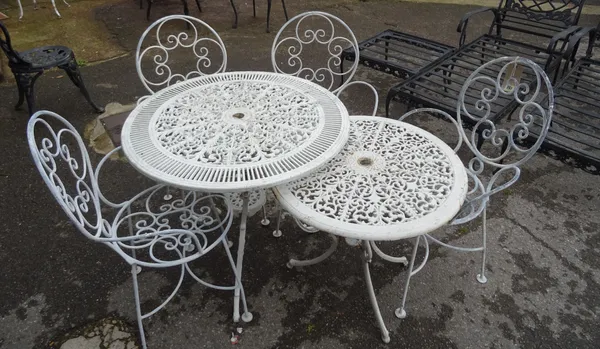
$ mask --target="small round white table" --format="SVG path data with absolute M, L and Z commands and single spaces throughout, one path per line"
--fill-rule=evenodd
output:
M 468 180 L 466 171 L 461 161 L 451 148 L 438 138 L 422 129 L 400 121 L 373 116 L 351 116 L 350 136 L 345 148 L 334 158 L 317 171 L 301 179 L 279 186 L 274 190 L 282 207 L 302 223 L 320 230 L 333 234 L 334 242 L 329 250 L 319 257 L 306 261 L 290 260 L 289 266 L 304 266 L 318 263 L 332 254 L 337 245 L 337 236 L 344 237 L 349 244 L 363 246 L 363 267 L 371 302 L 385 342 L 390 342 L 389 333 L 382 319 L 373 288 L 368 266 L 374 251 L 383 259 L 393 262 L 407 263 L 406 257 L 392 257 L 382 252 L 374 241 L 389 241 L 421 236 L 446 224 L 457 214 L 467 194 Z M 408 273 L 413 273 L 414 257 L 418 243 L 418 237 Z M 402 318 L 403 307 L 396 314 Z
M 207 192 L 242 192 L 243 202 L 236 270 L 241 279 L 249 198 L 248 191 L 283 184 L 311 173 L 335 156 L 344 146 L 348 137 L 350 125 L 347 110 L 337 97 L 327 90 L 309 81 L 292 76 L 263 72 L 233 72 L 193 78 L 168 87 L 149 97 L 132 111 L 122 128 L 122 144 L 124 152 L 131 164 L 141 173 L 159 182 L 183 189 Z M 240 288 L 234 295 L 234 320 L 239 321 L 239 310 Z M 251 321 L 251 315 L 244 314 L 243 321 Z

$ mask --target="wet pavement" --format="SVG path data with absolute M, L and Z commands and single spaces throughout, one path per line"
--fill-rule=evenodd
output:
M 368 299 L 358 250 L 343 243 L 329 260 L 315 266 L 290 270 L 284 266 L 289 257 L 314 256 L 328 247 L 329 239 L 325 234 L 307 234 L 297 229 L 291 219 L 285 220 L 282 238 L 273 238 L 274 219 L 269 227 L 260 226 L 258 216 L 250 219 L 243 279 L 254 321 L 243 325 L 240 335 L 231 319 L 232 294 L 209 289 L 188 280 L 174 299 L 165 308 L 144 322 L 149 348 L 384 348 L 598 348 L 600 337 L 597 327 L 600 310 L 600 178 L 539 154 L 523 168 L 520 182 L 492 199 L 488 213 L 488 284 L 482 285 L 475 280 L 480 256 L 433 247 L 426 267 L 411 280 L 406 319 L 400 320 L 393 315 L 401 300 L 407 268 L 375 259 L 371 270 L 383 317 L 391 331 L 392 343 L 382 344 Z M 0 349 L 45 348 L 134 348 L 130 334 L 137 334 L 130 269 L 115 253 L 87 240 L 72 227 L 44 185 L 31 160 L 25 136 L 27 112 L 12 110 L 17 97 L 15 85 L 0 86 L 0 237 Z M 456 45 L 456 22 L 471 6 L 372 1 L 365 2 L 329 0 L 287 4 L 291 15 L 311 8 L 331 12 L 346 21 L 360 40 L 389 27 Z M 130 55 L 81 68 L 91 94 L 102 106 L 112 102 L 130 104 L 145 93 L 135 71 L 133 50 L 147 23 L 136 2 L 129 0 L 97 8 L 94 19 L 104 24 L 115 41 Z M 238 30 L 231 29 L 231 10 L 227 1 L 206 3 L 200 16 L 219 32 L 228 49 L 228 70 L 270 70 L 270 48 L 275 33 L 265 34 L 265 3 L 259 2 L 259 18 L 252 18 L 251 1 L 240 2 L 240 21 Z M 97 117 L 71 83 L 57 72 L 48 72 L 36 83 L 38 107 L 62 114 L 82 132 Z M 108 163 L 109 176 L 100 185 L 116 197 L 125 197 L 152 184 L 121 160 Z M 179 277 L 175 270 L 142 270 L 139 276 L 143 306 L 150 307 L 169 294 Z M 478 243 L 480 227 L 478 220 L 464 229 L 445 229 L 435 234 L 467 247 Z M 382 97 L 398 79 L 360 66 L 355 79 L 373 83 Z M 369 113 L 371 97 L 357 92 L 344 97 L 352 114 Z M 227 259 L 218 254 L 201 265 L 213 279 L 227 278 L 221 269 Z M 181 11 L 180 2 L 172 1 L 153 7 L 153 18 Z M 381 244 L 385 251 L 397 254 L 409 254 L 412 242 Z M 275 1 L 271 28 L 278 28 L 283 22 L 283 12 Z M 484 32 L 488 19 L 471 22 L 471 31 Z M 597 23 L 598 16 L 583 16 L 582 23 Z M 231 344 L 232 333 L 239 334 L 239 344 Z

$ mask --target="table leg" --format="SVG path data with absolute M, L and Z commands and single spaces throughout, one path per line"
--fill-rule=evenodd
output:
M 242 195 L 243 204 L 241 217 L 240 228 L 240 232 L 238 246 L 236 265 L 236 272 L 239 277 L 241 282 L 242 277 L 243 261 L 245 242 L 249 202 L 249 193 L 245 191 Z M 239 307 L 240 299 L 240 288 L 236 288 L 234 292 L 234 309 L 233 318 L 234 322 L 238 322 L 240 318 L 240 311 Z M 252 320 L 252 314 L 246 311 L 241 317 L 244 322 L 248 322 Z
M 363 268 L 368 292 L 372 307 L 381 332 L 381 335 L 383 342 L 388 343 L 390 342 L 389 332 L 386 327 L 381 314 L 376 297 L 373 286 L 369 268 L 369 263 L 371 262 L 373 254 L 369 241 L 361 241 L 362 248 L 362 252 L 361 256 L 363 263 Z

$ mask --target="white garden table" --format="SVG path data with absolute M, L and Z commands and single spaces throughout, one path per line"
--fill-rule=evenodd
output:
M 334 157 L 344 146 L 348 137 L 350 125 L 347 110 L 337 97 L 325 89 L 309 81 L 292 76 L 263 72 L 232 72 L 194 78 L 168 87 L 150 96 L 131 113 L 122 128 L 122 144 L 125 155 L 139 172 L 159 182 L 183 189 L 207 192 L 241 192 L 244 203 L 242 212 L 236 270 L 241 278 L 248 210 L 248 192 L 261 188 L 267 188 L 286 183 L 311 173 Z M 240 290 L 236 288 L 234 300 L 234 321 L 238 321 Z M 250 321 L 252 317 L 245 314 L 241 320 Z
M 350 136 L 345 148 L 323 167 L 303 178 L 277 187 L 274 191 L 282 207 L 303 223 L 307 225 L 334 235 L 334 244 L 326 253 L 314 259 L 306 261 L 290 260 L 289 266 L 303 266 L 318 263 L 333 253 L 337 244 L 337 236 L 344 237 L 349 244 L 356 245 L 361 244 L 364 252 L 363 265 L 371 302 L 385 342 L 390 342 L 389 333 L 381 316 L 373 288 L 368 266 L 374 250 L 383 259 L 393 262 L 407 263 L 406 258 L 389 256 L 378 248 L 374 241 L 387 241 L 418 237 L 434 230 L 449 222 L 458 212 L 467 194 L 468 180 L 466 171 L 461 161 L 451 148 L 435 136 L 419 128 L 406 123 L 381 117 L 363 116 L 351 116 Z M 398 317 L 404 317 L 403 307 L 396 312 Z M 413 273 L 415 247 L 409 273 Z

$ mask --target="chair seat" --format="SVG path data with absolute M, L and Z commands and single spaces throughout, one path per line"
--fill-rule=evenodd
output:
M 391 88 L 388 97 L 388 105 L 392 98 L 395 98 L 413 105 L 438 108 L 452 115 L 456 110 L 457 99 L 461 89 L 472 72 L 485 63 L 497 58 L 507 56 L 518 56 L 529 59 L 541 66 L 545 66 L 549 56 L 544 49 L 530 45 L 490 35 L 485 35 L 463 46 L 457 51 L 402 83 Z M 494 120 L 502 118 L 512 111 L 514 104 L 514 99 L 509 96 L 502 95 L 492 103 L 492 112 L 495 116 Z M 553 56 L 547 72 L 556 70 L 560 63 L 560 58 Z M 485 75 L 496 76 L 499 72 L 500 66 L 493 66 L 485 70 Z M 465 102 L 471 104 L 480 97 L 467 95 Z M 533 83 L 532 77 L 524 74 L 520 82 Z
M 67 64 L 73 55 L 72 51 L 70 48 L 62 46 L 44 46 L 21 52 L 19 52 L 20 57 L 25 61 L 31 64 L 31 68 L 38 69 L 46 69 L 62 65 Z

